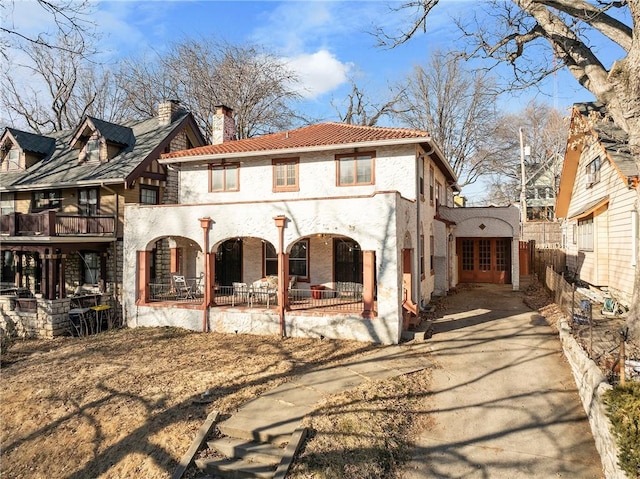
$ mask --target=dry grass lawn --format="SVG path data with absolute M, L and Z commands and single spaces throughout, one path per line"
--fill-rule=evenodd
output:
M 283 382 L 290 376 L 312 368 L 353 357 L 374 346 L 358 342 L 194 333 L 172 328 L 141 328 L 112 331 L 86 338 L 60 338 L 53 340 L 17 340 L 2 360 L 0 414 L 1 469 L 3 478 L 141 478 L 168 478 L 209 412 L 216 409 L 224 415 L 232 414 L 240 405 Z M 306 420 L 316 430 L 303 451 L 291 477 L 392 477 L 395 466 L 406 457 L 408 440 L 414 427 L 425 427 L 416 405 L 427 394 L 428 378 L 424 372 L 374 383 L 331 399 Z M 212 403 L 199 404 L 192 401 L 206 391 L 211 391 Z

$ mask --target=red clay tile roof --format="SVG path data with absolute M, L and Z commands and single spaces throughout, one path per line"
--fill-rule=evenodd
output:
M 374 127 L 354 125 L 333 122 L 329 122 L 300 128 L 284 132 L 270 134 L 254 138 L 232 141 L 164 154 L 162 158 L 196 157 L 197 156 L 241 153 L 322 146 L 393 140 L 399 140 L 413 138 L 429 138 L 429 134 L 425 131 L 400 128 Z

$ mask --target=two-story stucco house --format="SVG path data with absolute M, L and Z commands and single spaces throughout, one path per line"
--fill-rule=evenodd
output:
M 0 188 L 2 213 L 0 225 L 0 252 L 2 292 L 6 302 L 0 324 L 13 321 L 22 325 L 32 325 L 29 334 L 49 336 L 68 333 L 69 311 L 71 307 L 69 296 L 82 292 L 111 295 L 114 309 L 119 308 L 122 290 L 122 243 L 124 228 L 124 205 L 128 203 L 155 204 L 177 202 L 176 175 L 157 162 L 161 154 L 206 144 L 192 115 L 180 107 L 177 102 L 170 101 L 160 104 L 158 116 L 144 120 L 117 124 L 86 116 L 75 129 L 42 135 L 6 128 L 0 138 Z M 16 295 L 30 298 L 17 301 L 11 298 Z
M 602 105 L 595 103 L 585 103 L 574 106 L 556 208 L 557 217 L 562 218 L 563 243 L 567 256 L 567 269 L 582 280 L 594 286 L 606 287 L 617 300 L 628 305 L 631 303 L 637 259 L 636 255 L 639 238 L 638 223 L 638 213 L 636 206 L 639 172 L 636 162 L 630 152 L 627 142 L 627 135 L 611 121 Z
M 453 207 L 453 192 L 458 190 L 455 174 L 426 131 L 325 123 L 249 139 L 233 140 L 235 129 L 230 109 L 218 107 L 214 145 L 164 155 L 160 162 L 179 172 L 179 205 L 125 205 L 124 280 L 127 285 L 124 306 L 129 326 L 173 325 L 196 330 L 340 338 L 390 343 L 398 343 L 402 331 L 434 294 L 444 294 L 455 282 L 455 245 L 450 222 L 437 216 L 438 205 Z M 170 242 L 172 279 L 160 278 L 155 267 L 159 241 Z

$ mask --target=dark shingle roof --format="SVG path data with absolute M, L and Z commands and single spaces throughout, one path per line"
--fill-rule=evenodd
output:
M 592 128 L 598 136 L 600 142 L 616 165 L 620 172 L 626 176 L 635 176 L 639 174 L 639 171 L 628 144 L 628 134 L 614 123 L 611 119 L 605 106 L 598 102 L 577 103 L 573 106 L 586 118 L 593 116 L 599 119 L 593 123 Z
M 53 148 L 55 141 L 54 139 L 50 137 L 27 132 L 12 128 L 7 128 L 7 130 L 15 139 L 21 149 L 28 152 L 44 156 L 48 154 Z
M 128 127 L 112 123 L 92 117 L 88 117 L 99 131 L 104 138 L 109 142 L 124 145 L 131 145 L 135 139 L 132 129 Z
M 145 120 L 125 123 L 117 132 L 121 133 L 128 129 L 133 136 L 129 144 L 116 156 L 108 161 L 97 164 L 78 163 L 78 151 L 69 144 L 76 130 L 61 131 L 50 135 L 55 142 L 55 148 L 51 154 L 25 171 L 0 173 L 0 190 L 6 191 L 68 186 L 98 184 L 102 182 L 114 183 L 125 180 L 135 169 L 144 160 L 182 125 L 189 113 L 183 111 L 177 114 L 173 122 L 167 125 L 159 125 L 157 117 Z M 113 128 L 111 134 L 117 131 Z

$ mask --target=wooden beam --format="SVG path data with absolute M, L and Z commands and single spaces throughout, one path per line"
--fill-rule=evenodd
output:
M 207 418 L 198 431 L 191 445 L 188 450 L 182 458 L 170 479 L 181 479 L 183 475 L 193 460 L 195 455 L 205 441 L 209 433 L 216 423 L 219 416 L 219 411 L 212 411 Z

